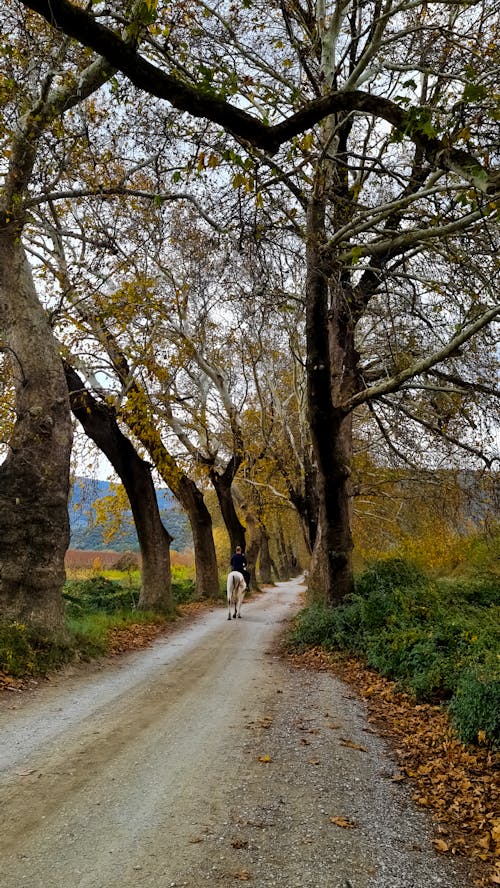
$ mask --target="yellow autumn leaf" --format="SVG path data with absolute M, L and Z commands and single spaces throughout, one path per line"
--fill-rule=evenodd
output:
M 272 762 L 272 758 L 268 755 L 261 755 L 258 760 L 259 762 L 264 763 L 268 763 Z
M 500 818 L 499 818 L 492 821 L 491 835 L 494 842 L 498 845 L 500 845 Z
M 346 818 L 341 816 L 334 816 L 330 818 L 331 822 L 338 826 L 342 828 L 348 829 L 357 828 L 357 823 Z

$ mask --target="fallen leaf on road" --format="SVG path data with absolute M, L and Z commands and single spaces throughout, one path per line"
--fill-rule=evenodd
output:
M 340 738 L 341 744 L 342 746 L 346 747 L 365 752 L 367 752 L 366 748 L 360 745 L 355 743 L 352 741 L 348 739 L 342 738 Z
M 331 822 L 340 827 L 348 829 L 355 828 L 357 827 L 357 823 L 346 818 L 341 816 L 335 816 L 330 818 Z
M 268 755 L 261 755 L 258 760 L 259 762 L 264 763 L 268 763 L 272 762 L 272 758 Z
M 449 845 L 442 839 L 434 839 L 433 844 L 437 851 L 441 852 L 442 853 L 448 852 L 450 849 Z

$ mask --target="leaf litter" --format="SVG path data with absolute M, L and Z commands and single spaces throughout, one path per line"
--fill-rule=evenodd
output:
M 418 805 L 428 810 L 432 817 L 435 835 L 433 846 L 440 853 L 467 857 L 474 862 L 477 875 L 474 883 L 480 888 L 500 884 L 500 784 L 498 780 L 499 754 L 484 747 L 467 748 L 454 736 L 448 715 L 441 706 L 416 703 L 412 696 L 400 690 L 395 683 L 379 675 L 360 661 L 348 656 L 329 653 L 319 648 L 313 648 L 301 654 L 289 653 L 288 657 L 297 667 L 331 672 L 355 688 L 368 707 L 369 721 L 390 744 L 397 759 L 399 772 L 386 776 L 395 782 L 408 781 L 413 789 L 413 797 Z M 341 744 L 353 748 L 361 748 L 342 737 Z M 330 819 L 338 825 L 342 817 Z

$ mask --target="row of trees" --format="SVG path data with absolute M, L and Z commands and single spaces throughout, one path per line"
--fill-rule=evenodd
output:
M 211 516 L 204 498 L 207 483 L 214 488 L 232 547 L 245 541 L 252 559 L 269 544 L 270 503 L 284 502 L 296 509 L 312 559 L 310 583 L 314 592 L 333 605 L 352 590 L 352 499 L 364 489 L 362 466 L 405 464 L 439 467 L 464 453 L 467 465 L 495 470 L 494 436 L 498 421 L 496 317 L 498 160 L 495 38 L 498 23 L 488 3 L 345 0 L 235 4 L 141 2 L 83 6 L 64 0 L 7 0 L 2 11 L 0 99 L 6 128 L 1 141 L 3 184 L 0 202 L 0 325 L 4 379 L 2 417 L 7 455 L 0 467 L 0 607 L 3 614 L 60 629 L 64 553 L 68 543 L 67 505 L 73 414 L 110 461 L 127 490 L 143 554 L 143 605 L 169 610 L 169 538 L 157 510 L 151 467 L 176 496 L 192 522 L 198 589 L 209 596 L 218 588 Z

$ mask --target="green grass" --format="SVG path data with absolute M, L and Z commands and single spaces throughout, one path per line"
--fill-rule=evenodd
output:
M 62 639 L 54 639 L 49 633 L 17 623 L 0 623 L 0 670 L 11 676 L 20 678 L 46 674 L 77 658 L 89 659 L 106 653 L 110 631 L 116 627 L 122 628 L 139 623 L 153 623 L 164 617 L 137 609 L 141 582 L 134 582 L 123 573 L 106 571 L 106 574 L 93 575 L 80 579 L 71 579 L 66 582 L 63 593 L 66 603 L 66 633 Z M 194 599 L 195 586 L 186 569 L 182 568 L 174 572 L 172 587 L 173 598 L 176 604 L 182 604 Z
M 57 639 L 40 629 L 32 628 L 20 623 L 4 622 L 0 624 L 0 670 L 11 676 L 18 677 L 41 675 L 57 669 L 74 658 L 75 654 L 74 642 L 69 634 L 66 638 Z
M 345 604 L 332 610 L 316 605 L 306 609 L 299 617 L 290 641 L 297 647 L 320 646 L 332 650 L 345 650 L 365 658 L 368 664 L 390 679 L 395 679 L 418 700 L 448 702 L 450 714 L 458 734 L 465 742 L 474 743 L 479 736 L 493 745 L 500 745 L 500 585 L 496 576 L 488 573 L 470 580 L 432 580 L 411 564 L 399 559 L 373 563 L 357 580 L 355 592 Z

